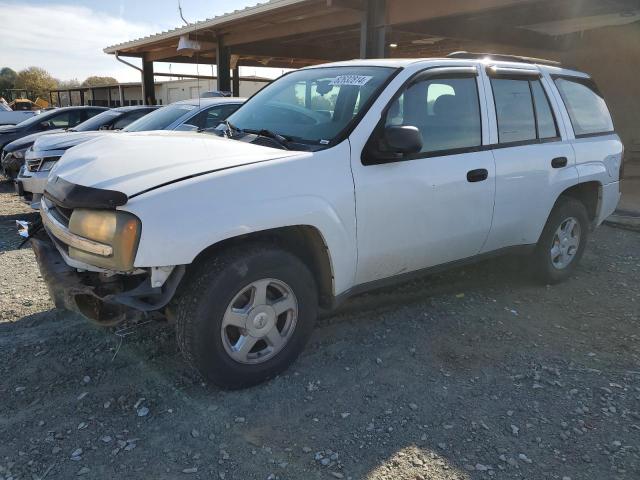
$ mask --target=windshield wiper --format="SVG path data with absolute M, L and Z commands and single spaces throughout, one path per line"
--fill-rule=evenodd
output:
M 264 137 L 269 138 L 276 141 L 283 149 L 289 150 L 289 144 L 290 140 L 283 136 L 279 134 L 266 129 L 256 130 L 245 129 L 241 132 L 248 133 L 258 135 Z
M 243 130 L 237 127 L 227 120 L 224 121 L 224 122 L 227 128 L 226 133 L 227 138 L 233 138 L 233 136 L 237 133 L 243 133 Z

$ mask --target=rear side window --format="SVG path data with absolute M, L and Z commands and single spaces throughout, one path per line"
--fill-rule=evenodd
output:
M 385 121 L 386 125 L 400 125 L 417 127 L 421 132 L 424 144 L 421 154 L 434 154 L 480 146 L 482 142 L 481 119 L 476 77 L 465 78 L 441 78 L 419 81 L 408 87 L 389 109 Z
M 554 115 L 545 92 L 539 80 L 523 79 L 499 79 L 495 78 L 491 80 L 495 103 L 498 126 L 499 142 L 505 144 L 549 139 L 558 137 L 558 133 Z
M 119 130 L 124 128 L 133 122 L 141 118 L 151 112 L 151 110 L 145 109 L 140 109 L 142 110 L 137 110 L 126 114 L 122 116 L 117 120 L 114 123 L 112 127 L 115 130 Z
M 576 137 L 613 132 L 614 128 L 611 116 L 604 100 L 595 87 L 586 81 L 572 80 L 564 78 L 557 78 L 555 82 L 569 114 Z

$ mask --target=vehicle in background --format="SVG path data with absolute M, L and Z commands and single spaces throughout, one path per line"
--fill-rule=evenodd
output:
M 117 122 L 116 126 L 124 132 L 135 132 L 151 130 L 202 130 L 214 128 L 242 105 L 245 99 L 235 98 L 212 98 L 201 100 L 194 99 L 178 102 L 158 109 L 131 123 L 123 128 L 122 124 L 126 119 Z M 21 197 L 35 209 L 39 209 L 41 199 L 50 171 L 67 149 L 103 135 L 105 131 L 101 129 L 97 131 L 80 131 L 80 125 L 73 132 L 51 135 L 37 139 L 32 148 L 26 151 L 26 161 L 16 181 L 16 190 Z M 100 114 L 90 121 L 94 121 L 114 110 Z M 156 107 L 123 107 L 128 109 L 137 108 L 158 108 Z
M 203 92 L 200 97 L 203 98 L 208 98 L 227 97 L 231 97 L 232 93 L 227 91 L 206 91 L 208 92 Z
M 22 98 L 19 98 L 9 103 L 9 107 L 14 111 L 40 111 L 44 106 L 48 106 L 48 102 L 46 102 L 46 105 L 39 105 L 31 100 Z
M 33 208 L 38 209 L 43 186 L 46 181 L 47 172 L 62 154 L 55 150 L 44 155 L 33 155 L 32 147 L 36 141 L 44 136 L 58 136 L 63 139 L 75 135 L 74 139 L 78 139 L 77 135 L 103 133 L 121 130 L 137 120 L 161 107 L 158 106 L 128 106 L 126 107 L 119 107 L 104 111 L 73 128 L 65 130 L 57 130 L 41 132 L 23 137 L 10 143 L 3 148 L 6 154 L 15 154 L 19 151 L 25 160 L 15 181 L 16 192 L 28 203 L 32 204 Z M 43 172 L 39 179 L 38 172 Z M 86 140 L 93 138 L 89 135 Z
M 44 132 L 50 132 L 63 129 L 72 128 L 100 113 L 108 109 L 104 107 L 80 106 L 78 107 L 65 107 L 49 111 L 27 119 L 16 125 L 0 127 L 0 163 L 0 167 L 5 176 L 11 179 L 16 177 L 24 160 L 24 150 L 11 153 L 4 152 L 4 147 L 15 140 L 34 134 Z
M 31 117 L 40 113 L 40 111 L 36 110 L 35 111 L 29 110 L 19 111 L 15 111 L 10 108 L 8 104 L 0 102 L 0 126 L 5 125 L 15 125 Z
M 318 310 L 334 308 L 348 297 L 428 273 L 507 252 L 528 253 L 537 278 L 546 285 L 560 282 L 572 276 L 585 250 L 589 233 L 614 211 L 620 197 L 619 185 L 623 146 L 603 97 L 589 75 L 540 60 L 464 53 L 453 58 L 357 60 L 310 67 L 288 73 L 261 90 L 218 128 L 220 136 L 163 132 L 104 137 L 69 151 L 51 172 L 40 212 L 46 234 L 31 240 L 43 276 L 59 307 L 70 308 L 106 326 L 123 320 L 125 315 L 162 310 L 176 323 L 177 341 L 187 361 L 212 382 L 231 389 L 252 385 L 279 374 L 295 360 L 311 335 Z

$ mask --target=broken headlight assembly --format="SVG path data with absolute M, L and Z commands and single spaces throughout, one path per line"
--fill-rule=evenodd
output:
M 125 272 L 134 270 L 133 265 L 141 233 L 141 221 L 134 215 L 127 212 L 115 210 L 103 210 L 75 209 L 71 215 L 68 228 L 70 233 L 91 241 L 101 248 L 83 249 L 82 244 L 73 245 L 69 244 L 69 256 L 74 259 L 95 266 L 110 270 Z

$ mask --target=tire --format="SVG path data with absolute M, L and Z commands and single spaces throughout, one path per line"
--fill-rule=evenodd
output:
M 187 277 L 171 307 L 176 323 L 178 345 L 187 361 L 207 379 L 222 388 L 237 389 L 252 386 L 270 379 L 290 366 L 302 351 L 313 330 L 318 310 L 318 295 L 315 281 L 307 266 L 295 255 L 273 246 L 250 245 L 230 249 L 204 261 Z M 289 308 L 279 315 L 276 309 Z M 255 341 L 253 348 L 246 346 Z M 282 344 L 278 344 L 279 339 L 284 339 Z
M 586 247 L 590 226 L 587 210 L 582 202 L 570 197 L 560 197 L 548 219 L 538 243 L 533 258 L 533 266 L 536 277 L 546 284 L 556 284 L 566 280 L 573 274 L 583 254 Z M 560 239 L 561 234 L 570 230 L 570 234 Z M 575 222 L 575 227 L 571 222 Z M 576 238 L 578 243 L 575 245 Z

